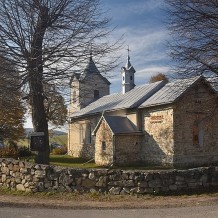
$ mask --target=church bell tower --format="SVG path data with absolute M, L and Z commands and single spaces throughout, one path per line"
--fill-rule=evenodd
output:
M 125 66 L 121 68 L 122 82 L 122 92 L 123 94 L 131 90 L 135 87 L 134 80 L 134 75 L 136 71 L 135 70 L 131 64 L 130 61 L 129 51 L 130 51 L 128 47 L 127 51 L 128 50 L 127 62 Z

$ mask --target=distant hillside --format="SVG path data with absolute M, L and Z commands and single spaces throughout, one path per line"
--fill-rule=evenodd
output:
M 54 134 L 50 134 L 49 141 L 50 144 L 55 142 L 56 143 L 57 143 L 61 145 L 66 146 L 67 144 L 67 133 L 62 131 L 52 130 L 53 131 L 52 133 Z M 28 138 L 29 133 L 33 132 L 33 129 L 31 128 L 27 128 L 25 129 L 26 135 L 26 139 L 22 139 L 17 142 L 19 146 L 24 146 L 28 147 L 29 146 L 30 140 Z
M 56 136 L 66 135 L 67 133 L 63 131 L 55 130 L 49 130 L 54 132 L 52 133 Z M 29 133 L 33 132 L 33 128 L 25 128 L 25 133 L 28 138 Z

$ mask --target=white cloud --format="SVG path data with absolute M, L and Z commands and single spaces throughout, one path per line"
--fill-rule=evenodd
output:
M 162 0 L 149 0 L 145 1 L 142 1 L 136 4 L 136 2 L 134 1 L 130 3 L 128 3 L 126 9 L 127 7 L 127 11 L 139 14 L 145 13 L 146 12 L 155 10 L 155 9 L 163 7 L 164 3 Z
M 138 71 L 137 70 L 136 81 L 138 81 L 140 83 L 141 80 L 143 83 L 142 79 L 144 78 L 146 82 L 149 78 L 150 79 L 151 76 L 153 76 L 158 73 L 162 73 L 167 74 L 169 72 L 170 68 L 166 66 L 158 66 L 160 67 L 152 66 L 154 67 L 150 67 L 142 69 Z
M 113 39 L 115 40 L 124 34 L 124 36 L 125 44 L 130 45 L 132 51 L 136 51 L 139 52 L 144 51 L 144 49 L 150 50 L 151 49 L 158 45 L 164 45 L 165 41 L 169 39 L 169 35 L 167 30 L 165 28 L 155 27 L 146 28 L 132 27 L 127 27 L 125 28 L 117 28 L 114 32 L 112 36 Z
M 127 45 L 129 45 L 131 50 L 130 54 L 131 62 L 134 67 L 138 73 L 142 69 L 148 69 L 152 66 L 153 69 L 155 69 L 167 67 L 167 62 L 169 62 L 169 58 L 166 52 L 165 42 L 168 40 L 169 36 L 165 28 L 160 29 L 154 28 L 146 29 L 137 29 L 133 31 L 131 28 L 121 28 L 116 31 L 116 33 L 113 37 L 115 38 L 122 33 L 126 33 L 125 36 L 126 41 L 125 44 L 126 45 L 122 50 L 118 51 L 118 55 L 120 55 L 122 63 L 119 67 L 115 69 L 113 75 L 117 75 L 120 71 L 120 67 L 125 65 L 126 61 L 127 53 Z M 153 68 L 154 64 L 156 66 Z
M 120 19 L 121 18 L 126 19 L 130 16 L 139 15 L 144 15 L 147 13 L 156 12 L 156 10 L 161 10 L 159 9 L 164 8 L 164 0 L 135 0 L 122 2 L 125 0 L 121 0 L 111 4 L 110 3 L 103 5 L 107 8 L 109 8 L 109 10 L 108 15 L 116 19 Z M 103 1 L 107 1 L 109 0 L 105 0 Z

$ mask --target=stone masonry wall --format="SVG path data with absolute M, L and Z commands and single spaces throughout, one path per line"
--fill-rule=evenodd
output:
M 217 97 L 214 93 L 210 91 L 206 85 L 202 84 L 197 84 L 196 86 L 189 90 L 183 98 L 178 101 L 174 107 L 174 138 L 175 142 L 174 151 L 174 161 L 176 165 L 187 165 L 196 166 L 210 164 L 217 164 L 218 162 L 218 112 L 216 108 L 217 102 Z M 201 138 L 201 143 L 196 143 L 196 140 L 194 140 L 194 127 L 199 139 Z
M 98 90 L 99 92 L 99 97 L 102 97 L 110 94 L 110 86 L 106 83 L 105 82 L 99 74 L 92 74 L 94 75 L 89 75 L 86 79 L 81 82 L 80 83 L 79 96 L 79 100 L 82 107 L 82 108 L 85 107 L 96 99 L 94 99 L 94 90 Z
M 114 165 L 123 166 L 128 166 L 140 163 L 141 161 L 141 156 L 140 156 L 142 140 L 143 139 L 143 135 L 131 134 L 130 132 L 129 134 L 117 135 L 114 136 L 115 150 L 115 152 Z
M 74 157 L 78 157 L 87 158 L 89 159 L 94 158 L 95 150 L 95 142 L 91 134 L 95 127 L 99 119 L 99 117 L 94 117 L 96 118 L 91 118 L 86 120 L 76 121 L 72 123 L 69 125 L 69 129 L 70 133 L 68 135 L 68 154 L 73 156 Z M 90 141 L 90 136 L 91 138 L 91 143 L 87 141 Z
M 56 192 L 105 193 L 118 195 L 139 194 L 146 194 L 165 193 L 170 194 L 176 192 L 195 190 L 202 190 L 214 187 L 218 187 L 218 167 L 206 167 L 184 170 L 173 170 L 151 171 L 132 171 L 101 169 L 83 169 L 63 168 L 45 165 L 37 165 L 10 159 L 0 159 L 0 187 L 6 187 L 12 190 L 17 190 L 29 192 Z
M 158 110 L 158 108 L 144 109 L 143 113 L 144 117 L 144 131 L 145 135 L 142 147 L 142 151 L 141 154 L 142 158 L 142 162 L 149 164 L 162 165 L 166 164 L 170 164 L 173 162 L 174 146 L 173 112 L 173 108 L 164 108 L 160 107 Z
M 110 128 L 106 122 L 104 121 L 106 120 L 102 120 L 98 130 L 96 134 L 95 153 L 95 163 L 100 166 L 103 165 L 109 165 L 113 163 L 113 134 Z M 102 146 L 102 142 L 105 142 L 105 149 L 103 150 Z

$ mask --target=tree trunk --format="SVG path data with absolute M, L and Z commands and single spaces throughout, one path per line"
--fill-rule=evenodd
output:
M 30 94 L 32 110 L 32 120 L 35 133 L 36 132 L 43 132 L 45 137 L 45 142 L 43 151 L 38 151 L 36 157 L 35 162 L 39 164 L 49 164 L 49 144 L 48 123 L 47 118 L 45 110 L 44 100 L 43 79 L 43 62 L 42 53 L 43 41 L 46 29 L 48 26 L 49 21 L 48 12 L 48 7 L 42 7 L 37 1 L 37 8 L 38 6 L 40 11 L 35 31 L 31 45 L 31 58 L 29 62 L 29 78 Z
M 32 115 L 32 119 L 34 130 L 34 132 L 43 132 L 44 134 L 45 139 L 44 150 L 42 151 L 38 151 L 36 155 L 35 162 L 39 164 L 49 164 L 49 143 L 48 124 L 47 119 L 45 111 L 44 104 L 43 88 L 41 83 L 40 82 L 39 78 L 35 78 L 35 76 L 32 77 L 30 81 L 31 91 L 31 97 Z

